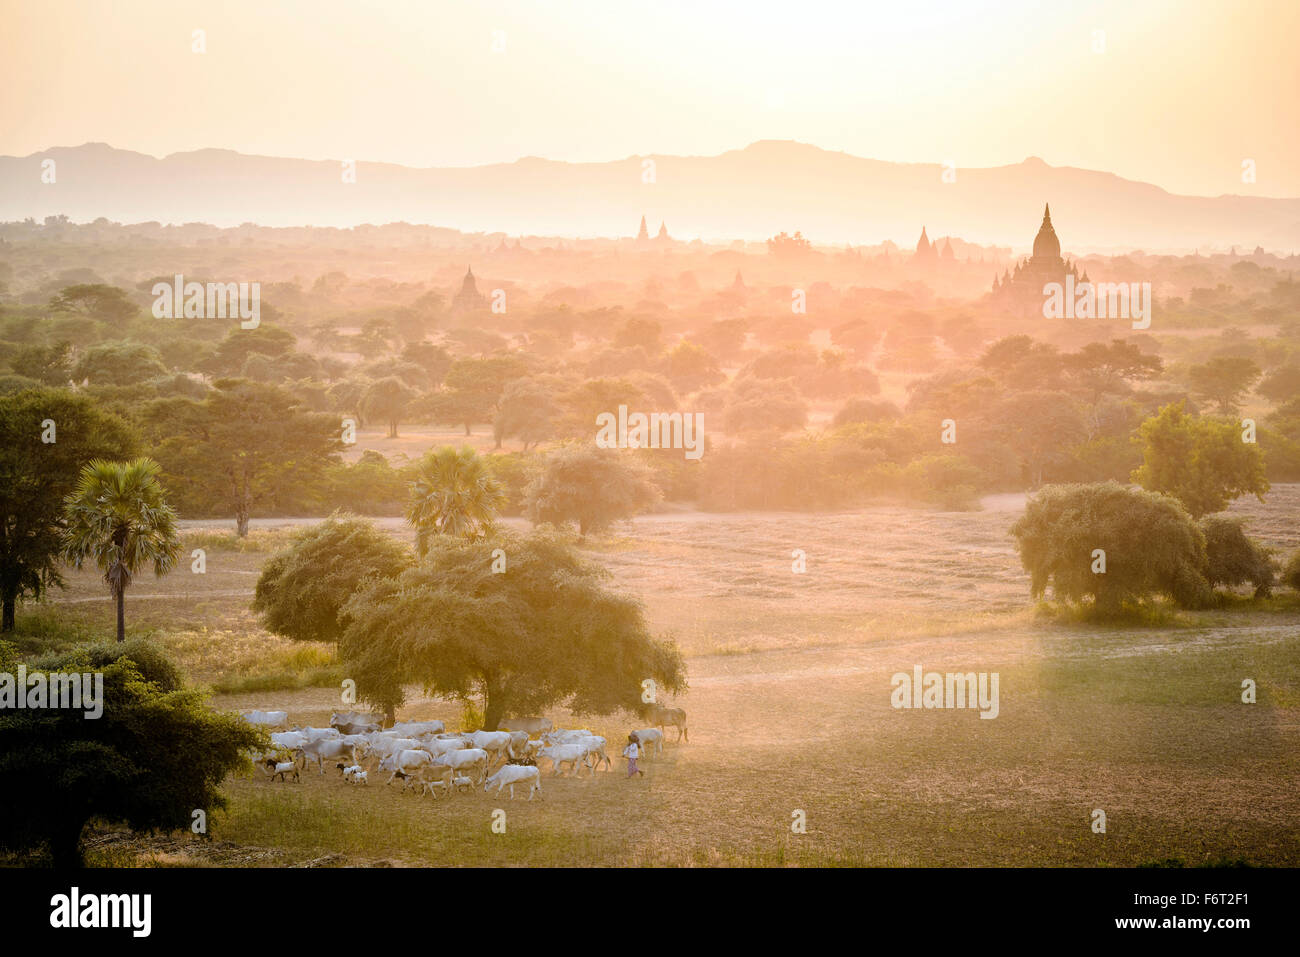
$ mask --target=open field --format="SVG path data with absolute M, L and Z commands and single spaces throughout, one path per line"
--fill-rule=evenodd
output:
M 377 785 L 359 789 L 311 771 L 301 785 L 272 783 L 261 775 L 230 780 L 231 810 L 213 819 L 211 845 L 182 838 L 129 839 L 104 831 L 92 843 L 91 861 L 168 863 L 540 865 L 563 864 L 1137 865 L 1162 862 L 1300 865 L 1300 602 L 1283 595 L 1256 608 L 1172 613 L 1157 627 L 1097 627 L 1034 609 L 1007 529 L 1019 512 L 1019 498 L 992 498 L 979 513 L 882 508 L 846 514 L 668 515 L 643 518 L 590 545 L 620 585 L 643 597 L 652 626 L 674 634 L 688 656 L 691 691 L 676 702 L 690 713 L 690 741 L 645 762 L 646 779 L 627 781 L 621 768 L 578 781 L 544 776 L 542 800 L 530 803 L 473 792 L 432 801 Z M 191 526 L 186 533 L 208 550 L 206 576 L 181 568 L 161 581 L 142 577 L 127 595 L 128 625 L 171 647 L 196 681 L 231 689 L 213 698 L 220 708 L 288 708 L 296 722 L 322 724 L 337 704 L 339 667 L 325 646 L 295 645 L 262 632 L 247 606 L 260 565 L 287 532 L 261 528 L 240 548 Z M 889 677 L 916 665 L 927 670 L 1000 673 L 1000 714 L 988 721 L 971 710 L 893 710 Z M 1300 486 L 1279 486 L 1264 505 L 1242 499 L 1231 510 L 1249 517 L 1251 534 L 1286 553 L 1300 546 Z M 65 630 L 108 631 L 113 610 L 95 574 L 83 572 L 41 615 Z M 626 714 L 583 721 L 553 712 L 557 725 L 589 727 L 617 743 L 638 723 Z M 458 703 L 416 698 L 402 716 L 460 722 Z M 257 691 L 258 675 L 274 685 L 281 671 L 304 686 Z M 1258 704 L 1240 703 L 1240 683 L 1249 676 L 1259 684 Z M 1088 824 L 1096 807 L 1107 812 L 1107 834 L 1094 834 Z M 488 830 L 495 808 L 508 810 L 507 834 Z M 807 574 L 791 573 L 791 550 L 807 551 Z M 807 834 L 791 833 L 793 811 L 807 813 Z

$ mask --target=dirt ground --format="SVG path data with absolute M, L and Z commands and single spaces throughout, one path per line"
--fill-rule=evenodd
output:
M 1015 497 L 996 497 L 979 513 L 884 509 L 832 515 L 666 515 L 637 520 L 591 546 L 619 585 L 643 597 L 654 629 L 674 634 L 688 656 L 690 690 L 675 703 L 688 711 L 691 738 L 644 762 L 646 777 L 627 781 L 622 766 L 576 780 L 545 775 L 539 801 L 471 792 L 433 800 L 382 786 L 348 786 L 333 769 L 282 785 L 258 773 L 229 780 L 230 810 L 213 816 L 210 842 L 183 836 L 140 839 L 112 830 L 96 833 L 91 858 L 110 863 L 306 866 L 509 865 L 985 865 L 1300 864 L 1300 602 L 1181 615 L 1158 627 L 1107 628 L 1060 622 L 1029 605 L 1027 581 L 1007 532 L 1021 505 Z M 179 570 L 161 581 L 141 580 L 128 597 L 128 621 L 174 648 L 196 680 L 209 682 L 286 651 L 288 643 L 262 632 L 247 607 L 256 575 L 273 542 L 263 550 L 211 550 L 203 577 Z M 927 670 L 999 673 L 999 717 L 983 721 L 976 710 L 895 710 L 890 677 L 918 665 Z M 1284 552 L 1300 546 L 1300 486 L 1275 487 L 1267 503 L 1237 502 L 1252 534 Z M 332 687 L 216 695 L 218 708 L 286 708 L 295 723 L 323 725 L 340 700 Z M 112 623 L 112 610 L 93 574 L 73 579 L 60 608 L 91 623 Z M 610 738 L 612 757 L 635 722 L 629 715 L 581 719 L 554 711 L 556 725 L 589 728 Z M 401 716 L 459 722 L 459 703 L 415 698 Z M 1241 682 L 1249 677 L 1258 685 L 1258 703 L 1241 703 Z M 791 571 L 793 549 L 806 552 L 807 572 Z M 505 810 L 505 834 L 491 828 L 497 809 Z M 1104 834 L 1091 827 L 1098 808 L 1106 814 Z

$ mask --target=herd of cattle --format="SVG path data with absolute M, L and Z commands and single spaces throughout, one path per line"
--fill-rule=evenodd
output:
M 385 730 L 371 715 L 353 712 L 331 714 L 329 728 L 298 727 L 290 729 L 287 711 L 251 711 L 242 713 L 247 723 L 270 730 L 271 751 L 253 756 L 273 781 L 300 780 L 300 775 L 313 761 L 323 776 L 328 762 L 350 783 L 364 786 L 387 771 L 386 785 L 401 779 L 403 786 L 431 796 L 479 787 L 499 794 L 507 788 L 513 800 L 515 786 L 527 787 L 529 801 L 541 788 L 541 765 L 549 761 L 553 776 L 569 771 L 576 779 L 585 768 L 593 777 L 599 768 L 613 769 L 605 738 L 586 730 L 555 729 L 550 719 L 535 717 L 502 720 L 500 730 L 447 733 L 443 721 L 399 722 Z M 688 740 L 685 711 L 652 705 L 647 713 L 652 726 L 635 731 L 644 755 L 661 753 L 667 726 L 677 728 L 677 741 Z

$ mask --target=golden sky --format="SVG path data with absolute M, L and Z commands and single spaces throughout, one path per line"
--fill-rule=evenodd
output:
M 791 139 L 882 160 L 992 167 L 1037 155 L 1049 163 L 1104 170 L 1183 193 L 1300 196 L 1300 0 L 1125 0 L 1121 2 L 908 0 L 898 3 L 737 0 L 125 0 L 0 0 L 0 154 L 18 155 L 95 140 L 157 156 L 209 146 L 279 156 L 387 161 L 417 166 L 477 165 L 534 156 L 577 161 L 608 160 L 646 153 L 714 154 L 762 139 Z M 1247 158 L 1255 161 L 1257 183 L 1243 184 L 1240 169 Z M 207 53 L 191 52 L 195 29 L 205 30 Z M 1093 51 L 1097 30 L 1104 31 L 1104 51 Z

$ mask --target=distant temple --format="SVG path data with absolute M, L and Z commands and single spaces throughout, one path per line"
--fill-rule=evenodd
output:
M 1034 241 L 1032 256 L 1017 263 L 1013 271 L 1006 269 L 1000 279 L 995 276 L 992 289 L 995 299 L 1013 302 L 1024 312 L 1042 308 L 1044 285 L 1051 282 L 1064 283 L 1067 276 L 1073 276 L 1076 282 L 1089 282 L 1087 273 L 1080 274 L 1076 265 L 1061 257 L 1061 247 L 1050 218 L 1050 205 L 1045 205 L 1044 218 Z
M 667 231 L 665 222 L 661 221 L 661 225 L 656 238 L 658 242 L 667 242 L 671 239 Z
M 639 230 L 636 238 L 639 243 L 643 243 L 649 240 L 646 218 L 643 214 L 641 218 Z
M 929 240 L 927 236 L 925 227 L 923 227 L 921 235 L 917 243 L 915 256 L 918 263 L 922 265 L 932 265 L 936 259 L 936 252 L 933 245 Z
M 478 312 L 486 308 L 486 298 L 478 291 L 475 279 L 472 273 L 472 267 L 467 267 L 467 272 L 464 278 L 460 289 L 452 301 L 451 312 Z

